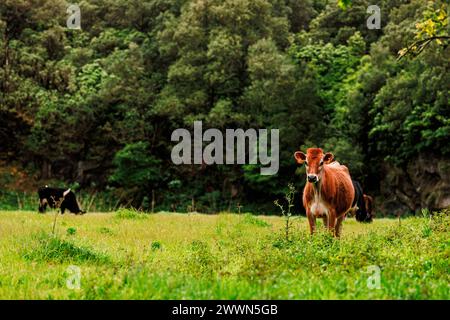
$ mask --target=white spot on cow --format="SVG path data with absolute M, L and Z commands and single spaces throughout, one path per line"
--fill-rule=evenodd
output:
M 66 197 L 67 195 L 67 193 L 68 195 L 71 190 L 70 188 L 63 193 L 63 197 Z
M 311 209 L 310 209 L 312 214 L 317 217 L 321 217 L 328 216 L 329 212 L 328 207 L 326 203 L 322 198 L 321 196 L 320 187 L 319 190 L 315 189 L 314 192 L 314 197 L 311 205 Z

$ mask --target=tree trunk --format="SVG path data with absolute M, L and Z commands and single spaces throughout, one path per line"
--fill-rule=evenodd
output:
M 50 179 L 52 175 L 51 174 L 51 163 L 46 159 L 44 159 L 42 164 L 41 173 L 41 179 Z

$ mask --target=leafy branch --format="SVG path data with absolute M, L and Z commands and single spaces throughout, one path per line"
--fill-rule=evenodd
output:
M 414 56 L 418 56 L 431 42 L 436 40 L 440 45 L 441 43 L 440 39 L 441 40 L 449 40 L 450 36 L 435 36 L 416 41 L 412 44 L 406 48 L 401 49 L 398 53 L 398 57 L 397 60 L 401 59 L 405 56 L 412 53 Z
M 416 32 L 415 41 L 407 47 L 402 49 L 398 52 L 398 60 L 409 54 L 416 56 L 418 56 L 430 43 L 435 42 L 440 45 L 443 45 L 445 41 L 449 41 L 450 37 L 448 33 L 448 14 L 445 5 L 442 5 L 439 9 L 435 10 L 432 8 L 428 8 L 424 13 L 424 21 L 416 23 Z

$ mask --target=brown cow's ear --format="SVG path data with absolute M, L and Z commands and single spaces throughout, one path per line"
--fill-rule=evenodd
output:
M 299 164 L 303 164 L 306 160 L 306 156 L 303 152 L 299 151 L 298 151 L 294 153 L 294 158 L 295 158 L 297 163 Z
M 328 152 L 324 155 L 323 161 L 325 164 L 329 164 L 329 163 L 333 162 L 334 158 L 334 155 L 332 153 Z

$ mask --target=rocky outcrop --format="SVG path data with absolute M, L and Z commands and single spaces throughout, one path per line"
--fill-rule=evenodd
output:
M 420 155 L 415 160 L 411 161 L 404 167 L 397 167 L 387 163 L 383 165 L 384 177 L 380 184 L 381 190 L 381 195 L 384 200 L 379 209 L 383 212 L 393 214 L 400 214 L 410 212 L 417 212 L 422 208 L 426 208 L 433 210 L 446 208 L 450 206 L 450 159 L 441 157 Z

